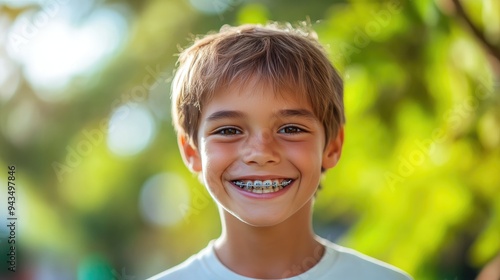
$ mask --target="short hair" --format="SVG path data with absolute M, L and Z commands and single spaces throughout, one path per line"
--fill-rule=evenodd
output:
M 203 107 L 215 93 L 238 83 L 244 83 L 253 78 L 273 87 L 274 93 L 292 92 L 308 100 L 316 116 L 324 126 L 326 141 L 337 135 L 339 129 L 345 122 L 343 99 L 343 80 L 329 60 L 324 49 L 318 41 L 316 33 L 307 26 L 293 27 L 289 24 L 270 23 L 264 26 L 260 25 L 223 26 L 218 33 L 210 34 L 195 40 L 193 45 L 181 52 L 177 64 L 177 69 L 172 82 L 172 112 L 174 127 L 178 133 L 183 133 L 190 142 L 197 146 L 198 130 Z

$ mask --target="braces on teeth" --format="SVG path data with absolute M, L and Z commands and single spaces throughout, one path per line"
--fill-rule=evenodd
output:
M 246 183 L 242 181 L 233 181 L 235 185 L 239 186 L 240 188 L 251 189 L 251 188 L 258 189 L 264 188 L 267 189 L 271 188 L 276 188 L 280 187 L 283 188 L 289 185 L 292 181 L 292 179 L 286 179 L 281 182 L 280 184 L 278 180 L 268 180 L 264 181 L 256 180 L 252 182 L 253 181 L 247 181 Z

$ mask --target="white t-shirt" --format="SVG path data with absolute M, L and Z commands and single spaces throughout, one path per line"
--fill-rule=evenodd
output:
M 413 279 L 408 274 L 395 267 L 375 259 L 362 254 L 354 250 L 337 245 L 325 239 L 319 240 L 326 248 L 325 253 L 319 262 L 313 267 L 304 273 L 296 276 L 283 279 L 294 280 L 332 280 L 336 279 L 347 280 L 361 280 L 365 279 L 376 280 L 408 280 Z M 208 246 L 182 263 L 176 266 L 150 278 L 147 280 L 252 280 L 252 278 L 242 276 L 232 271 L 223 265 L 217 257 L 214 250 L 214 241 L 211 241 Z

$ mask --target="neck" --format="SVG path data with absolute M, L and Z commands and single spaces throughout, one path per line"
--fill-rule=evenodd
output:
M 277 225 L 266 227 L 257 227 L 246 224 L 224 210 L 220 208 L 223 224 L 223 233 L 215 244 L 216 255 L 224 265 L 234 272 L 247 277 L 266 279 L 286 278 L 298 275 L 312 268 L 323 257 L 324 247 L 317 240 L 312 228 L 312 202 L 309 202 L 291 217 Z

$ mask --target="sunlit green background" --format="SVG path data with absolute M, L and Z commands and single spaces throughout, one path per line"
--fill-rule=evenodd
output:
M 310 22 L 345 80 L 345 99 L 347 119 L 345 147 L 340 164 L 327 174 L 315 208 L 315 228 L 320 235 L 402 268 L 419 279 L 473 279 L 481 267 L 500 250 L 500 2 L 496 0 L 401 0 L 379 1 L 192 0 L 104 1 L 51 0 L 43 1 L 2 0 L 0 6 L 0 261 L 0 279 L 143 279 L 179 263 L 202 248 L 221 231 L 216 208 L 201 184 L 181 163 L 170 119 L 170 83 L 179 47 L 186 46 L 193 36 L 217 30 L 224 24 L 263 23 L 269 21 Z M 7 272 L 7 173 L 9 165 L 16 165 L 17 273 Z M 463 6 L 464 14 L 456 7 L 457 1 Z M 476 28 L 475 34 L 467 22 Z

